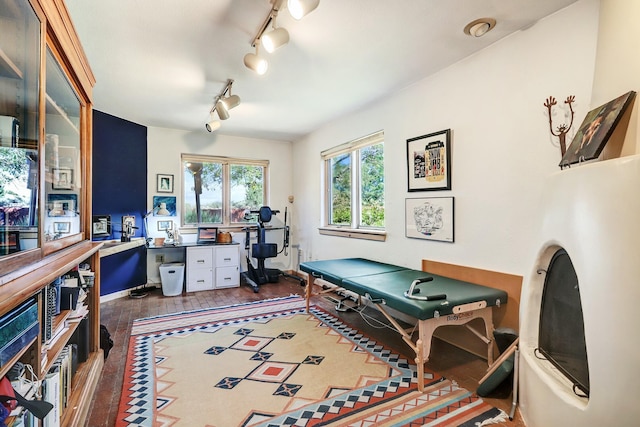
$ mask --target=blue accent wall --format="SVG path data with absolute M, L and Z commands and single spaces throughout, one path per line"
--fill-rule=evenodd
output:
M 121 236 L 121 222 L 123 216 L 134 216 L 137 229 L 134 237 L 144 237 L 143 217 L 146 212 L 147 196 L 147 127 L 99 111 L 93 110 L 93 164 L 92 203 L 93 215 L 111 215 L 111 235 L 93 238 L 97 240 L 119 240 Z M 147 283 L 145 246 L 106 257 L 101 259 L 101 296 L 136 287 Z
M 101 264 L 100 291 L 101 296 L 110 294 L 133 288 L 142 285 L 146 284 L 146 246 L 140 246 L 135 248 L 104 257 L 100 259 Z

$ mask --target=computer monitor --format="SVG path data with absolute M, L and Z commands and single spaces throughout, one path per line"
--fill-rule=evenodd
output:
M 199 226 L 197 233 L 197 244 L 215 244 L 217 240 L 217 235 L 218 227 L 204 226 Z

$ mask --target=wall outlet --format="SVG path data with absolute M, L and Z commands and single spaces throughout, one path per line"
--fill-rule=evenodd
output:
M 164 254 L 156 254 L 156 255 L 155 259 L 156 263 L 160 263 L 160 264 L 164 263 Z

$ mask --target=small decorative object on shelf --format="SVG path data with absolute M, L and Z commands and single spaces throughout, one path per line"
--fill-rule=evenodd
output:
M 563 123 L 557 126 L 555 132 L 553 128 L 552 117 L 552 107 L 558 104 L 555 98 L 551 96 L 547 98 L 544 104 L 548 111 L 549 122 L 549 126 L 551 134 L 559 138 L 560 147 L 561 151 L 561 155 L 564 156 L 566 152 L 566 135 L 572 127 L 574 116 L 574 112 L 572 108 L 572 103 L 575 102 L 575 96 L 571 95 L 563 102 L 568 105 L 570 112 L 570 124 Z

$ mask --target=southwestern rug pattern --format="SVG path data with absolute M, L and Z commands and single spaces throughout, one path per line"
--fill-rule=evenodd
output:
M 332 315 L 315 306 L 307 314 L 303 297 L 292 296 L 258 302 L 179 313 L 135 320 L 132 328 L 117 426 L 276 426 L 419 426 L 474 426 L 502 420 L 504 413 L 488 405 L 476 396 L 435 373 L 425 372 L 426 393 L 417 391 L 416 369 L 406 359 L 370 339 Z

